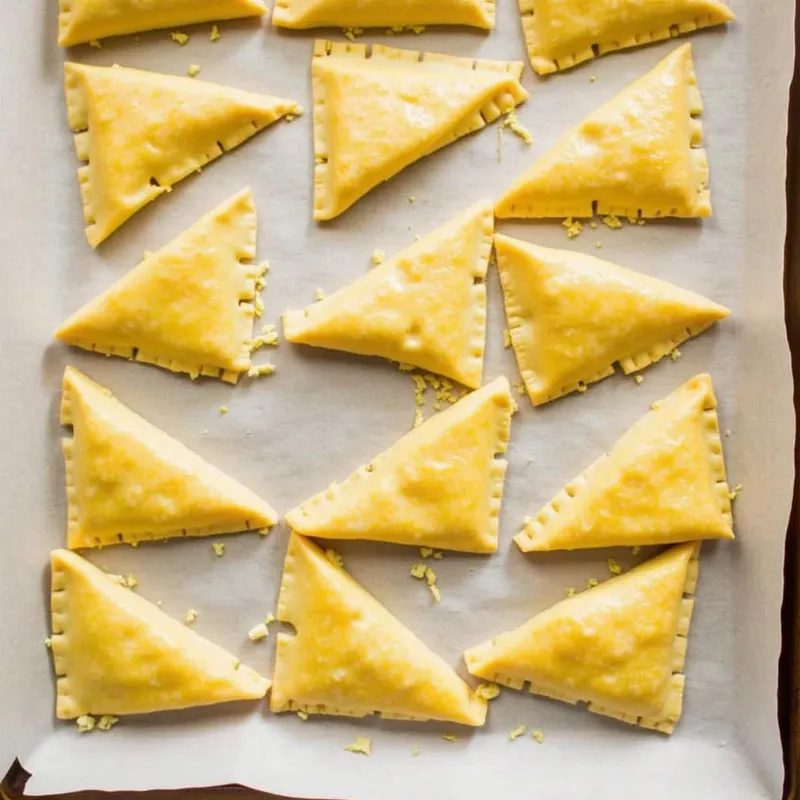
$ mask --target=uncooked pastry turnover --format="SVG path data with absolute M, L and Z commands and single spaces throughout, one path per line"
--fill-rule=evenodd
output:
M 542 404 L 613 374 L 616 361 L 627 374 L 643 369 L 670 353 L 681 343 L 729 315 L 729 310 L 686 290 L 588 255 L 533 245 L 498 234 L 495 238 L 496 259 L 503 289 L 509 332 L 524 383 L 533 405 Z
M 212 21 L 265 15 L 268 9 L 262 0 L 154 0 L 76 0 L 59 0 L 59 46 L 70 46 L 102 38 L 167 27 Z
M 600 585 L 565 600 L 539 614 L 520 627 L 497 636 L 465 653 L 467 667 L 471 674 L 520 690 L 528 683 L 530 692 L 571 703 L 586 702 L 590 711 L 670 734 L 681 715 L 685 677 L 683 673 L 698 570 L 698 543 L 676 546 L 635 568 Z
M 635 47 L 732 21 L 735 16 L 726 5 L 716 0 L 615 0 L 609 3 L 598 0 L 519 0 L 523 28 L 532 66 L 537 73 L 546 74 L 572 67 L 595 57 L 621 49 Z
M 68 501 L 68 547 L 72 549 L 186 536 L 197 536 L 265 528 L 276 523 L 277 515 L 267 503 L 122 404 L 105 389 L 75 369 L 67 366 L 64 376 L 60 423 L 72 427 L 72 436 L 63 439 Z
M 391 178 L 409 165 L 465 135 L 479 130 L 525 100 L 528 94 L 519 81 L 523 66 L 521 62 L 487 61 L 384 47 L 318 40 L 315 45 L 312 72 L 314 108 L 315 184 L 314 219 L 326 221 L 338 216 L 377 185 Z
M 686 44 L 669 55 L 650 72 L 624 90 L 560 139 L 523 174 L 495 206 L 498 218 L 590 217 L 594 213 L 630 217 L 706 217 L 711 215 L 707 156 L 702 146 L 704 129 L 696 117 L 702 113 L 702 102 L 695 75 L 690 45 Z
M 507 462 L 496 455 L 506 451 L 510 435 L 511 401 L 508 382 L 504 377 L 498 379 L 461 399 L 452 407 L 430 418 L 339 484 L 335 484 L 286 514 L 291 529 L 308 536 L 341 539 L 366 539 L 479 553 L 493 552 L 497 549 L 498 521 Z
M 74 132 L 77 157 L 85 164 L 78 169 L 88 241 L 95 247 L 138 211 L 178 182 L 282 117 L 302 113 L 302 108 L 292 101 L 252 93 L 188 78 L 117 67 L 93 67 L 69 63 L 65 65 L 66 98 L 69 123 Z
M 453 379 L 471 388 L 480 386 L 483 367 L 486 317 L 486 272 L 492 248 L 493 214 L 491 202 L 485 201 L 474 206 L 334 294 L 302 310 L 288 312 L 282 317 L 287 341 L 367 355 L 379 356 L 412 365 Z
M 237 700 L 260 699 L 267 693 L 270 683 L 230 654 L 173 619 L 133 591 L 120 585 L 90 562 L 69 551 L 56 549 L 51 555 L 52 584 L 51 593 L 52 634 L 51 645 L 57 678 L 56 714 L 59 719 L 70 719 L 85 715 L 121 715 L 173 710 Z
M 279 620 L 293 625 L 297 634 L 279 633 L 270 705 L 273 712 L 289 711 L 358 717 L 376 713 L 386 718 L 448 721 L 475 727 L 485 724 L 486 702 L 477 697 L 449 666 L 414 636 L 342 568 L 330 561 L 317 546 L 297 534 L 291 534 L 276 614 Z
M 73 314 L 54 335 L 63 342 L 91 351 L 130 359 L 189 374 L 193 379 L 202 374 L 233 382 L 252 366 L 251 353 L 257 284 L 263 277 L 266 267 L 247 263 L 256 253 L 256 210 L 251 191 L 246 189 L 224 202 L 163 248 L 145 257 L 144 261 L 109 289 Z
M 631 427 L 615 444 L 609 453 L 602 456 L 572 481 L 532 518 L 527 518 L 515 541 L 524 552 L 643 545 L 660 545 L 703 539 L 733 539 L 731 505 L 716 411 L 716 400 L 709 375 L 699 375 L 682 385 Z

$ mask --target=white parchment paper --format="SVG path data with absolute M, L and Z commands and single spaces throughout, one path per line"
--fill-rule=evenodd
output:
M 390 255 L 484 196 L 495 196 L 560 134 L 653 66 L 677 44 L 669 42 L 603 58 L 546 81 L 524 72 L 531 98 L 518 112 L 536 139 L 532 149 L 508 133 L 498 164 L 496 128 L 486 129 L 415 165 L 324 228 L 310 221 L 312 164 L 309 64 L 314 34 L 283 34 L 250 22 L 222 24 L 223 39 L 212 45 L 206 25 L 188 29 L 190 42 L 179 48 L 164 31 L 105 42 L 102 49 L 77 48 L 72 59 L 182 73 L 194 62 L 204 79 L 299 99 L 310 112 L 291 126 L 274 126 L 145 209 L 94 253 L 84 238 L 74 152 L 63 105 L 62 54 L 55 45 L 57 3 L 6 0 L 1 5 L 0 300 L 2 546 L 0 550 L 0 768 L 17 755 L 33 774 L 29 791 L 43 793 L 89 788 L 146 789 L 236 782 L 286 794 L 365 800 L 459 797 L 550 798 L 777 798 L 783 776 L 775 710 L 783 547 L 792 484 L 794 427 L 782 300 L 786 104 L 792 53 L 792 0 L 731 0 L 738 22 L 691 37 L 700 87 L 715 216 L 707 221 L 663 222 L 617 231 L 588 229 L 571 243 L 559 223 L 501 224 L 501 230 L 529 241 L 594 253 L 706 295 L 733 308 L 733 318 L 683 347 L 683 358 L 648 369 L 642 386 L 619 376 L 535 411 L 524 399 L 514 422 L 498 552 L 493 558 L 447 554 L 436 566 L 443 598 L 439 606 L 407 572 L 419 555 L 410 548 L 364 543 L 341 545 L 347 568 L 398 617 L 463 674 L 462 651 L 559 600 L 567 587 L 606 577 L 609 555 L 630 566 L 630 551 L 523 556 L 510 542 L 520 523 L 601 453 L 656 400 L 699 371 L 710 371 L 715 383 L 731 484 L 744 484 L 735 508 L 737 542 L 705 545 L 688 657 L 684 716 L 672 738 L 637 730 L 552 701 L 504 690 L 481 731 L 458 730 L 455 744 L 441 739 L 453 726 L 270 715 L 265 703 L 125 719 L 109 734 L 78 735 L 73 724 L 53 719 L 53 677 L 43 640 L 47 634 L 48 551 L 65 540 L 65 507 L 57 412 L 62 368 L 70 362 L 113 390 L 122 401 L 263 495 L 282 513 L 383 449 L 410 428 L 415 410 L 411 380 L 388 363 L 284 345 L 273 355 L 277 376 L 232 387 L 64 348 L 51 342 L 51 332 L 67 315 L 235 191 L 251 184 L 259 209 L 259 256 L 272 262 L 264 322 L 312 300 L 317 286 L 330 292 L 365 272 L 375 247 Z M 140 592 L 177 617 L 198 608 L 197 630 L 270 675 L 273 645 L 252 645 L 246 631 L 275 606 L 288 532 L 281 525 L 265 541 L 255 535 L 226 537 L 225 557 L 214 557 L 210 539 L 107 549 L 89 556 L 106 569 L 137 575 Z M 490 35 L 460 31 L 364 39 L 470 56 L 525 59 L 514 0 L 498 0 L 498 26 Z M 486 377 L 518 375 L 511 352 L 503 349 L 504 318 L 496 274 L 490 274 Z M 509 730 L 520 723 L 543 730 L 547 741 L 509 740 Z M 370 759 L 342 751 L 358 734 L 374 739 Z

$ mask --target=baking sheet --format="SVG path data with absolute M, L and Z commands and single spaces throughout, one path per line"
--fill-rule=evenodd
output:
M 391 800 L 405 797 L 500 796 L 617 797 L 620 790 L 652 797 L 777 797 L 783 777 L 775 711 L 783 544 L 792 485 L 793 412 L 782 306 L 786 100 L 792 56 L 792 0 L 733 2 L 737 24 L 691 37 L 701 91 L 715 216 L 703 222 L 663 222 L 617 231 L 588 229 L 571 243 L 558 223 L 501 224 L 502 231 L 534 242 L 589 252 L 698 291 L 734 309 L 732 319 L 682 347 L 683 358 L 648 369 L 642 386 L 619 376 L 536 411 L 524 401 L 514 421 L 498 554 L 490 558 L 449 554 L 437 565 L 442 603 L 408 575 L 416 550 L 368 543 L 341 544 L 347 568 L 388 608 L 463 674 L 460 652 L 563 598 L 564 588 L 607 576 L 606 558 L 632 563 L 629 551 L 523 556 L 510 542 L 523 516 L 535 511 L 660 398 L 700 370 L 713 374 L 731 483 L 744 485 L 735 509 L 737 542 L 705 545 L 689 651 L 684 715 L 673 738 L 642 732 L 555 702 L 507 691 L 491 706 L 488 726 L 478 731 L 375 720 L 313 719 L 269 715 L 265 702 L 124 720 L 109 734 L 78 735 L 73 725 L 52 720 L 53 681 L 46 651 L 47 550 L 63 544 L 65 513 L 57 411 L 61 370 L 70 362 L 109 387 L 128 405 L 263 495 L 282 513 L 386 447 L 411 426 L 415 406 L 410 378 L 386 363 L 283 345 L 272 355 L 278 375 L 234 388 L 51 345 L 50 333 L 64 317 L 214 206 L 249 182 L 259 208 L 259 257 L 271 260 L 264 323 L 312 300 L 317 286 L 329 292 L 365 272 L 375 247 L 391 254 L 485 196 L 495 195 L 564 131 L 667 55 L 675 41 L 601 59 L 544 81 L 527 69 L 523 81 L 532 94 L 518 114 L 536 138 L 532 149 L 507 133 L 498 164 L 496 129 L 488 128 L 410 168 L 332 223 L 319 227 L 311 221 L 311 115 L 261 134 L 159 199 L 93 253 L 83 238 L 74 153 L 65 117 L 54 3 L 3 5 L 0 152 L 4 161 L 0 242 L 6 260 L 0 278 L 3 437 L 0 479 L 5 526 L 0 554 L 5 604 L 0 620 L 3 734 L 0 740 L 2 764 L 18 755 L 33 777 L 27 789 L 38 794 L 87 788 L 138 789 L 236 783 L 293 795 Z M 216 559 L 207 540 L 107 549 L 90 556 L 108 570 L 136 574 L 140 592 L 177 617 L 198 608 L 197 630 L 269 675 L 273 645 L 253 645 L 245 634 L 275 604 L 288 532 L 281 525 L 265 540 L 253 535 L 226 537 L 226 555 Z M 140 67 L 182 74 L 195 62 L 205 79 L 299 99 L 310 110 L 309 62 L 314 34 L 284 34 L 247 22 L 222 24 L 223 39 L 211 44 L 207 26 L 192 27 L 190 43 L 180 48 L 163 31 L 104 43 L 103 49 L 78 48 L 70 55 L 80 62 Z M 515 3 L 498 0 L 498 27 L 489 35 L 461 31 L 363 39 L 481 58 L 525 58 Z M 503 315 L 498 280 L 490 274 L 486 380 L 500 374 L 518 378 L 512 354 L 502 348 Z M 509 741 L 508 732 L 519 723 L 544 730 L 546 742 Z M 374 739 L 370 759 L 342 752 L 357 734 Z

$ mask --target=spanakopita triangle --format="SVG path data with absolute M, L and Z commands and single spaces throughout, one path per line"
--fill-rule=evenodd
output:
M 58 45 L 71 46 L 107 37 L 174 26 L 263 15 L 268 11 L 262 0 L 160 0 L 156 3 L 137 0 L 60 0 L 59 29 Z
M 536 246 L 498 234 L 494 237 L 497 263 L 503 289 L 510 335 L 523 381 L 533 405 L 540 405 L 612 374 L 617 361 L 626 374 L 645 368 L 671 352 L 681 343 L 729 315 L 729 310 L 689 291 L 593 257 L 574 252 Z
M 275 511 L 264 501 L 118 401 L 111 393 L 75 369 L 67 366 L 64 376 L 61 423 L 72 428 L 72 436 L 63 439 L 67 484 L 68 514 L 68 548 L 73 549 L 187 536 L 197 536 L 260 529 L 273 525 L 278 520 Z
M 709 375 L 698 375 L 681 386 L 636 423 L 617 441 L 609 453 L 602 456 L 572 481 L 533 517 L 526 518 L 522 531 L 515 538 L 516 543 L 523 552 L 626 546 L 659 545 L 706 539 L 733 539 L 730 491 L 727 483 L 713 387 Z
M 512 407 L 508 381 L 500 378 L 460 400 L 452 407 L 430 418 L 339 484 L 334 484 L 287 514 L 286 519 L 292 529 L 305 535 L 321 538 L 365 539 L 470 552 L 488 553 L 497 550 L 498 521 L 507 462 L 496 455 L 506 451 L 509 439 Z
M 485 724 L 486 702 L 475 695 L 454 670 L 422 643 L 344 570 L 306 538 L 291 534 L 277 608 L 278 619 L 294 626 L 296 634 L 279 633 L 270 705 L 273 712 L 293 711 L 359 717 L 377 713 L 384 717 L 414 720 L 439 720 L 474 726 Z
M 595 57 L 618 50 L 642 45 L 732 21 L 735 16 L 725 4 L 716 0 L 662 0 L 644 3 L 640 0 L 617 0 L 613 3 L 601 2 L 588 3 L 583 0 L 518 0 L 526 42 L 533 69 L 540 74 L 547 74 L 572 67 Z
M 117 67 L 96 67 L 67 63 L 64 69 L 69 124 L 75 133 L 76 152 L 80 161 L 86 163 L 78 169 L 88 241 L 95 247 L 139 210 L 184 178 L 238 145 L 280 118 L 302 113 L 300 106 L 292 101 L 253 93 L 183 77 Z
M 288 312 L 282 317 L 286 339 L 291 342 L 392 359 L 452 378 L 471 388 L 480 387 L 483 365 L 486 316 L 485 276 L 492 247 L 493 215 L 491 203 L 487 201 L 474 206 L 329 297 L 302 310 Z
M 690 45 L 686 44 L 669 55 L 650 72 L 616 96 L 558 141 L 526 171 L 496 205 L 496 215 L 500 218 L 590 217 L 594 213 L 630 217 L 706 217 L 711 215 L 707 156 L 702 146 L 703 126 L 695 117 L 702 112 L 702 102 L 697 85 Z
M 315 179 L 314 219 L 327 221 L 339 215 L 375 187 L 416 161 L 467 134 L 479 130 L 525 100 L 528 94 L 520 83 L 522 62 L 486 61 L 384 47 L 317 40 L 312 65 L 314 112 Z
M 495 0 L 359 0 L 358 4 L 347 0 L 277 0 L 272 13 L 273 25 L 289 28 L 337 27 L 356 28 L 379 27 L 400 28 L 433 25 L 461 25 L 487 29 L 493 28 L 495 20 Z
M 73 314 L 54 335 L 63 342 L 91 351 L 132 359 L 196 376 L 207 375 L 234 382 L 252 366 L 251 353 L 256 299 L 266 267 L 243 263 L 255 257 L 256 241 L 256 209 L 251 191 L 246 189 L 223 203 L 163 248 L 145 257 L 144 261 L 105 292 Z
M 670 734 L 681 715 L 685 676 L 683 672 L 698 571 L 698 544 L 692 543 L 677 546 L 627 572 L 598 586 L 561 601 L 514 630 L 499 635 L 465 653 L 466 666 L 472 675 L 520 690 L 528 682 L 530 692 L 571 703 L 586 702 L 590 711 Z
M 52 635 L 50 639 L 57 678 L 56 714 L 59 719 L 70 719 L 86 715 L 123 715 L 182 709 L 237 700 L 260 699 L 267 693 L 270 683 L 230 654 L 173 619 L 130 589 L 125 588 L 88 561 L 69 551 L 56 549 L 51 555 L 52 582 L 51 595 Z

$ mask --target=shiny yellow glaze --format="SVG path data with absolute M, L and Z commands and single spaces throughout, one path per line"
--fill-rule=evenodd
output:
M 78 169 L 89 242 L 95 247 L 135 213 L 178 182 L 287 114 L 299 114 L 303 110 L 293 101 L 255 94 L 187 78 L 116 67 L 91 67 L 67 62 L 64 69 L 69 123 L 75 134 L 77 157 L 88 164 Z
M 472 552 L 494 552 L 497 548 L 497 519 L 500 507 L 506 463 L 494 455 L 506 451 L 510 429 L 511 403 L 508 380 L 500 378 L 462 399 L 453 407 L 434 416 L 396 442 L 393 446 L 339 484 L 335 484 L 286 514 L 291 529 L 308 536 L 341 539 L 367 539 Z
M 361 717 L 372 713 L 418 720 L 440 720 L 476 726 L 485 724 L 486 706 L 442 659 L 433 653 L 341 568 L 335 565 L 310 541 L 293 533 L 290 540 L 278 603 L 278 619 L 295 627 L 296 635 L 278 634 L 277 652 L 270 706 L 273 711 L 303 710 L 307 712 Z
M 61 424 L 72 426 L 74 436 L 63 440 L 67 477 L 68 513 L 68 545 L 71 549 L 166 538 L 232 532 L 266 527 L 276 522 L 278 516 L 267 503 L 123 405 L 106 390 L 69 366 L 65 372 L 61 416 Z
M 166 246 L 145 258 L 143 262 L 105 292 L 73 314 L 54 335 L 63 342 L 89 350 L 147 362 L 196 377 L 201 374 L 234 381 L 251 366 L 250 347 L 253 331 L 255 283 L 264 268 L 242 263 L 255 257 L 256 233 L 256 211 L 251 191 L 246 189 L 223 203 Z
M 267 14 L 267 8 L 262 0 L 59 0 L 59 46 L 70 46 L 106 37 L 160 28 L 219 20 L 256 16 Z
M 593 215 L 595 203 L 597 213 L 652 217 L 705 217 L 711 214 L 706 155 L 701 148 L 702 126 L 692 116 L 701 113 L 702 105 L 696 82 L 689 44 L 677 49 L 647 74 L 588 117 L 576 128 L 569 132 L 532 165 L 497 203 L 496 214 L 501 218 L 587 217 Z
M 269 681 L 242 664 L 232 655 L 187 628 L 132 591 L 117 584 L 99 569 L 76 554 L 58 549 L 51 555 L 52 577 L 51 605 L 52 613 L 52 650 L 57 678 L 57 716 L 63 720 L 85 715 L 122 715 L 181 709 L 229 701 L 262 698 L 270 686 Z
M 624 574 L 560 602 L 537 615 L 518 628 L 500 635 L 464 653 L 467 667 L 471 674 L 518 688 L 530 681 L 530 691 L 570 702 L 587 701 L 590 709 L 635 723 L 642 717 L 649 723 L 667 723 L 670 730 L 680 713 L 680 703 L 675 704 L 673 674 L 682 672 L 692 601 L 683 601 L 683 594 L 693 592 L 696 578 L 695 544 L 686 544 L 674 548 Z
M 478 130 L 528 97 L 519 80 L 523 65 L 519 62 L 491 62 L 373 46 L 369 59 L 366 46 L 317 41 L 312 67 L 315 135 L 315 220 L 329 220 L 339 215 L 377 185 L 389 179 L 409 165 L 466 134 Z
M 709 375 L 700 375 L 685 383 L 630 428 L 616 443 L 608 455 L 603 456 L 569 484 L 546 506 L 526 522 L 515 540 L 522 551 L 532 551 L 665 544 L 692 540 L 733 538 L 730 500 L 715 409 L 716 403 Z
M 566 69 L 599 55 L 625 48 L 633 47 L 734 20 L 734 15 L 726 5 L 716 0 L 614 0 L 610 3 L 596 0 L 519 0 L 526 43 L 533 67 L 539 74 L 547 74 L 562 69 Z
M 492 246 L 493 214 L 491 202 L 485 201 L 471 208 L 334 294 L 302 310 L 288 312 L 282 317 L 287 341 L 368 355 L 374 355 L 410 364 L 454 379 L 472 388 L 480 387 L 483 364 L 486 312 L 485 276 Z
M 641 369 L 657 361 L 691 336 L 698 334 L 729 314 L 729 310 L 704 298 L 673 285 L 580 253 L 536 246 L 498 234 L 495 238 L 496 257 L 504 293 L 510 333 L 521 374 L 532 402 L 539 405 L 613 373 L 614 362 L 620 362 L 626 373 Z

